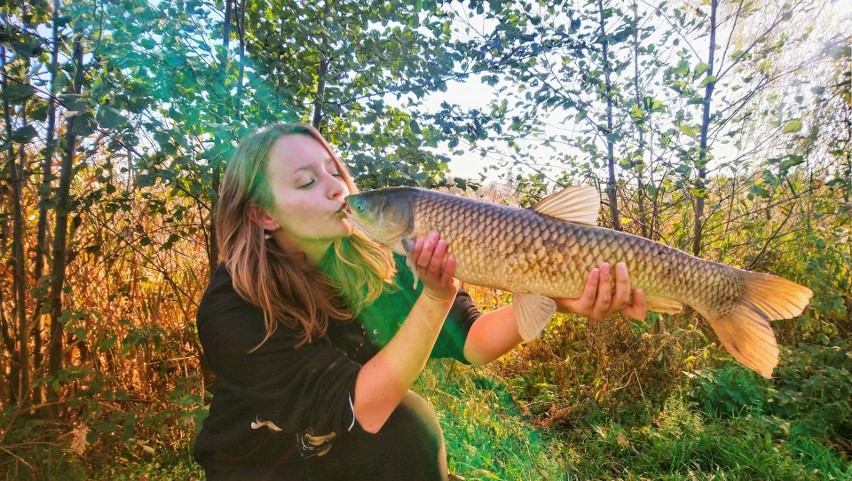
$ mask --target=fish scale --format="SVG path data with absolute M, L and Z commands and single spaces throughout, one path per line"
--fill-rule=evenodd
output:
M 785 279 L 768 274 L 752 272 L 705 260 L 645 238 L 592 225 L 599 209 L 599 198 L 593 188 L 568 188 L 540 202 L 532 210 L 505 206 L 439 192 L 413 188 L 387 188 L 347 196 L 348 216 L 360 228 L 375 239 L 400 251 L 403 239 L 421 237 L 435 230 L 448 244 L 448 251 L 456 260 L 455 276 L 464 282 L 513 292 L 520 303 L 515 312 L 520 334 L 533 332 L 532 337 L 543 327 L 555 307 L 547 298 L 574 298 L 580 296 L 590 270 L 603 262 L 626 262 L 632 286 L 642 288 L 648 300 L 648 309 L 674 313 L 684 305 L 690 306 L 708 320 L 724 346 L 737 359 L 768 378 L 777 363 L 778 349 L 769 321 L 796 317 L 806 307 L 812 295 L 810 289 Z
M 664 295 L 668 298 L 699 308 L 725 310 L 734 306 L 742 293 L 742 283 L 735 269 L 695 258 L 684 253 L 643 238 L 602 228 L 576 225 L 543 216 L 530 209 L 518 209 L 430 191 L 421 191 L 413 198 L 414 220 L 413 237 L 424 236 L 434 229 L 449 243 L 449 251 L 456 259 L 456 275 L 470 283 L 480 285 L 487 283 L 504 290 L 516 290 L 517 285 L 525 286 L 524 290 L 552 297 L 578 297 L 582 290 L 589 270 L 602 262 L 623 261 L 627 264 L 633 286 L 643 288 L 648 296 Z M 702 294 L 688 296 L 696 291 Z M 700 278 L 704 287 L 698 286 Z

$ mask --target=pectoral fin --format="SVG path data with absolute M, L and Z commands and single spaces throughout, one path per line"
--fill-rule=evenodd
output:
M 514 294 L 514 309 L 516 318 L 516 322 L 519 333 L 524 340 L 529 341 L 537 337 L 557 310 L 556 302 L 549 298 L 534 294 L 519 292 Z
M 681 312 L 683 309 L 683 304 L 672 300 L 660 297 L 648 297 L 646 298 L 648 310 L 661 313 L 674 314 Z
M 400 239 L 393 249 L 397 253 L 406 255 L 406 264 L 413 276 L 413 284 L 412 288 L 416 290 L 419 280 L 418 272 L 411 256 L 415 243 L 413 239 L 407 237 Z

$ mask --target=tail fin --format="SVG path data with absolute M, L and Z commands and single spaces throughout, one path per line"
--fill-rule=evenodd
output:
M 812 294 L 811 290 L 791 281 L 768 274 L 745 271 L 737 271 L 742 275 L 745 282 L 745 292 L 729 316 L 708 320 L 724 346 L 737 360 L 754 370 L 766 378 L 770 378 L 778 360 L 778 349 L 770 321 L 791 318 L 799 315 L 808 304 Z

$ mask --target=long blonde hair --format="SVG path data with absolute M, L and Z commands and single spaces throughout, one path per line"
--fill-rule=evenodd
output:
M 306 124 L 276 124 L 251 135 L 241 142 L 224 172 L 216 212 L 215 226 L 224 263 L 232 276 L 234 288 L 239 295 L 262 310 L 267 334 L 257 347 L 266 342 L 280 324 L 303 332 L 302 345 L 326 334 L 330 319 L 349 320 L 356 316 L 363 305 L 377 298 L 396 271 L 392 253 L 357 230 L 353 235 L 333 241 L 333 254 L 322 268 L 311 264 L 303 254 L 288 252 L 266 237 L 264 229 L 249 219 L 249 210 L 253 205 L 269 212 L 273 203 L 273 195 L 266 177 L 270 151 L 277 140 L 286 135 L 305 135 L 313 138 L 322 144 L 336 164 L 350 192 L 355 193 L 357 189 L 349 172 L 327 142 L 315 128 Z

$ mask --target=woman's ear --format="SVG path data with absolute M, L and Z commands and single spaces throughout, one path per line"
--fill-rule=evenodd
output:
M 250 221 L 270 232 L 279 229 L 278 223 L 261 208 L 255 204 L 248 207 L 248 216 Z

